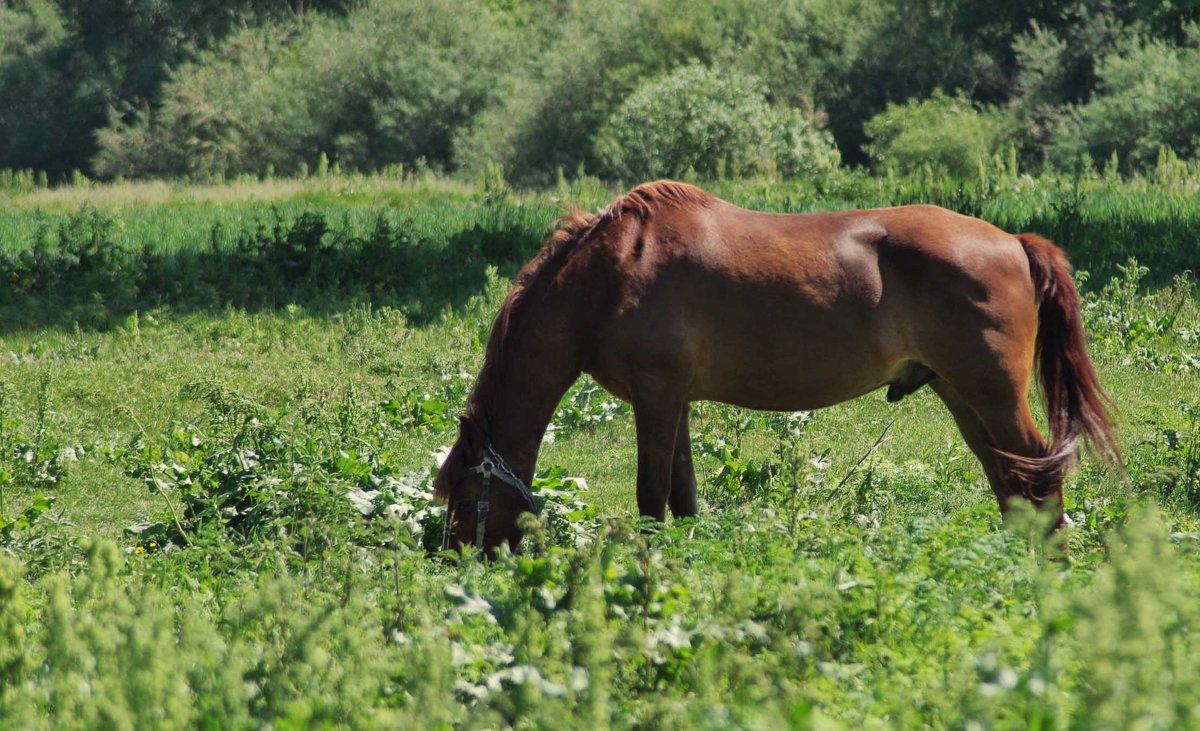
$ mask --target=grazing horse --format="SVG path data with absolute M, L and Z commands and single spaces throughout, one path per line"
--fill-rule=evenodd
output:
M 573 211 L 520 273 L 493 323 L 481 371 L 460 421 L 460 432 L 435 481 L 435 497 L 447 501 L 446 548 L 473 544 L 486 551 L 520 542 L 519 513 L 536 510 L 529 487 L 543 435 L 563 394 L 583 372 L 634 408 L 637 446 L 637 502 L 640 513 L 663 521 L 668 507 L 676 517 L 696 514 L 697 500 L 688 422 L 690 401 L 710 400 L 763 410 L 810 410 L 842 402 L 887 385 L 887 399 L 894 402 L 928 384 L 944 402 L 982 466 L 1003 512 L 1013 497 L 1027 500 L 1062 523 L 1062 477 L 1084 437 L 1106 461 L 1121 463 L 1105 395 L 1087 355 L 1075 288 L 1064 252 L 1037 234 L 1011 235 L 986 222 L 928 205 L 827 213 L 771 214 L 742 209 L 685 183 L 661 181 L 638 186 L 595 216 Z M 1038 432 L 1026 398 L 1036 357 L 1047 407 L 1050 442 Z

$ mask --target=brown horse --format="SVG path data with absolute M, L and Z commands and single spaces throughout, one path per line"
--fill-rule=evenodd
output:
M 842 402 L 886 385 L 892 402 L 928 384 L 949 408 L 966 442 L 981 462 L 1003 512 L 1015 496 L 1062 517 L 1061 479 L 1083 435 L 1106 461 L 1121 462 L 1104 393 L 1087 355 L 1075 289 L 1063 251 L 1038 235 L 1010 235 L 985 222 L 932 206 L 805 214 L 769 214 L 742 209 L 689 185 L 664 180 L 639 186 L 595 216 L 573 212 L 521 272 L 493 324 L 482 369 L 460 422 L 460 434 L 435 481 L 435 496 L 447 501 L 446 547 L 472 543 L 488 551 L 505 541 L 515 549 L 521 536 L 516 517 L 535 507 L 529 489 L 541 440 L 560 398 L 582 372 L 633 406 L 637 435 L 637 501 L 640 514 L 663 520 L 668 506 L 676 517 L 696 514 L 697 502 L 688 423 L 690 401 L 710 400 L 765 410 L 809 410 Z M 1037 356 L 1052 439 L 1043 439 L 1028 408 L 1027 391 Z

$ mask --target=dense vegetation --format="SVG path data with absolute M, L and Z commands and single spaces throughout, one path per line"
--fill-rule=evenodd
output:
M 508 275 L 534 251 L 565 201 L 598 206 L 615 191 L 584 177 L 539 195 L 514 195 L 492 169 L 472 185 L 434 179 L 340 176 L 198 188 L 157 183 L 39 189 L 28 177 L 9 178 L 0 220 L 0 573 L 0 726 L 16 728 L 531 728 L 912 728 L 1190 728 L 1200 722 L 1200 306 L 1193 277 L 1200 203 L 1194 170 L 1169 157 L 1132 182 L 1098 173 L 1025 178 L 1001 157 L 964 186 L 928 174 L 878 179 L 840 170 L 784 183 L 723 182 L 715 190 L 746 206 L 791 211 L 928 200 L 1056 237 L 1083 270 L 1084 317 L 1101 377 L 1120 405 L 1128 483 L 1086 461 L 1067 486 L 1072 560 L 1047 561 L 1037 547 L 1038 528 L 1003 530 L 981 471 L 936 398 L 924 390 L 894 406 L 875 396 L 816 413 L 762 414 L 697 404 L 693 431 L 703 501 L 700 518 L 639 532 L 633 513 L 634 442 L 630 411 L 585 379 L 563 399 L 542 456 L 536 492 L 545 509 L 523 553 L 487 565 L 431 559 L 443 513 L 428 501 L 436 451 L 450 443 Z
M 364 172 L 402 167 L 476 171 L 493 162 L 519 183 L 547 183 L 562 169 L 630 180 L 694 168 L 698 173 L 812 170 L 834 159 L 905 171 L 929 162 L 952 175 L 970 174 L 978 159 L 1014 146 L 1023 169 L 1073 171 L 1089 159 L 1100 167 L 1112 159 L 1124 175 L 1152 166 L 1164 148 L 1190 160 L 1200 137 L 1198 5 L 1184 0 L 1059 0 L 984 4 L 967 0 L 723 0 L 580 2 L 573 0 L 225 0 L 198 4 L 174 0 L 6 0 L 0 4 L 0 169 L 31 170 L 55 183 L 77 170 L 91 177 L 291 175 L 327 164 Z M 678 99 L 687 99 L 692 121 L 679 120 Z
M 1167 729 L 1200 728 L 1200 269 L 1200 5 L 1194 2 L 862 0 L 216 0 L 0 0 L 0 728 L 908 728 Z M 652 527 L 633 518 L 635 455 L 631 410 L 585 378 L 565 396 L 552 421 L 534 487 L 543 516 L 530 522 L 524 553 L 488 564 L 435 554 L 444 516 L 429 488 L 479 365 L 490 321 L 514 274 L 567 205 L 602 206 L 624 184 L 660 175 L 708 181 L 713 191 L 745 207 L 791 212 L 928 202 L 1056 239 L 1076 265 L 1094 361 L 1119 407 L 1127 481 L 1086 460 L 1067 482 L 1070 559 L 1046 560 L 1036 516 L 1020 515 L 1004 530 L 982 473 L 943 407 L 926 389 L 893 406 L 873 396 L 814 413 L 765 414 L 697 403 L 692 424 L 701 495 L 700 517 Z

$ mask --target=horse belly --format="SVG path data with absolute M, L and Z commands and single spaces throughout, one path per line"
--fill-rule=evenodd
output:
M 862 395 L 894 380 L 907 363 L 902 340 L 877 313 L 862 307 L 846 306 L 835 312 L 825 308 L 796 307 L 790 312 L 762 308 L 745 317 L 730 317 L 728 311 L 713 325 L 695 364 L 694 399 L 719 401 L 745 407 L 768 410 L 804 410 L 825 407 Z
M 708 363 L 702 376 L 696 379 L 692 395 L 692 400 L 711 400 L 759 410 L 809 410 L 834 405 L 877 389 L 893 380 L 904 363 L 888 364 L 849 359 L 824 362 L 803 359 L 781 359 L 774 362 L 747 364 L 744 360 L 736 364 Z
M 712 400 L 762 410 L 800 410 L 829 406 L 873 390 L 894 380 L 906 365 L 908 339 L 899 332 L 895 306 L 881 296 L 880 274 L 874 248 L 851 241 L 814 252 L 810 249 L 775 247 L 767 250 L 772 256 L 752 267 L 748 257 L 734 261 L 726 251 L 686 260 L 660 272 L 603 331 L 588 369 L 604 387 L 625 398 L 638 375 L 650 372 L 669 375 L 667 382 L 686 382 L 689 400 Z

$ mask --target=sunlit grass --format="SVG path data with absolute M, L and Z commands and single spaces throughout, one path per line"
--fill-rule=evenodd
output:
M 15 318 L 0 330 L 0 380 L 6 387 L 0 422 L 0 513 L 29 518 L 0 525 L 0 727 L 446 728 L 784 728 L 1190 728 L 1200 717 L 1195 626 L 1200 620 L 1200 461 L 1200 367 L 1200 304 L 1185 279 L 1164 288 L 1130 265 L 1112 287 L 1091 280 L 1084 310 L 1099 376 L 1117 404 L 1128 482 L 1086 460 L 1067 483 L 1072 558 L 1049 562 L 1019 518 L 1005 530 L 982 472 L 941 403 L 927 388 L 891 405 L 878 392 L 792 421 L 711 404 L 698 405 L 692 423 L 702 501 L 700 518 L 644 532 L 635 526 L 636 441 L 631 415 L 604 403 L 579 406 L 543 448 L 540 463 L 587 480 L 586 511 L 553 496 L 557 529 L 534 526 L 524 557 L 454 565 L 425 555 L 437 542 L 442 510 L 401 494 L 421 515 L 412 524 L 389 521 L 383 502 L 365 518 L 350 509 L 346 491 L 424 485 L 436 449 L 447 446 L 507 280 L 480 260 L 478 277 L 458 281 L 456 295 L 405 313 L 410 301 L 328 303 L 308 290 L 281 288 L 292 299 L 243 307 L 219 299 L 138 301 L 111 309 L 99 328 L 70 320 L 34 325 L 27 301 L 9 302 Z M 19 231 L 33 229 L 28 218 L 86 203 L 118 214 L 132 246 L 203 247 L 213 221 L 235 225 L 274 216 L 264 198 L 218 198 L 235 184 L 196 189 L 125 186 L 9 209 Z M 440 237 L 489 221 L 481 190 L 455 182 L 393 191 L 383 182 L 362 192 L 289 180 L 270 195 L 288 217 L 312 205 L 334 220 L 392 204 Z M 549 222 L 558 192 L 516 199 Z
M 76 210 L 85 206 L 110 209 L 197 204 L 267 204 L 301 200 L 306 202 L 337 201 L 356 204 L 409 205 L 425 205 L 468 197 L 474 191 L 474 183 L 433 175 L 399 178 L 378 175 L 364 176 L 342 174 L 323 177 L 258 179 L 240 178 L 225 182 L 205 184 L 155 180 L 69 185 L 17 193 L 0 191 L 0 199 L 6 207 L 20 209 Z

